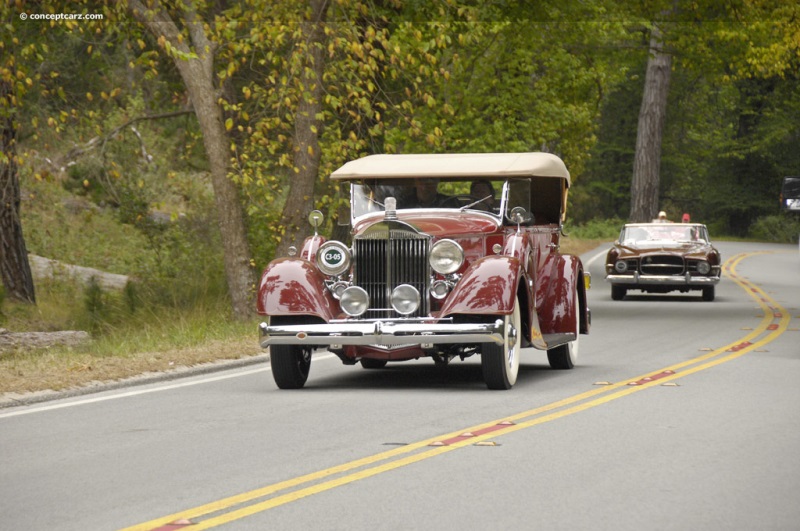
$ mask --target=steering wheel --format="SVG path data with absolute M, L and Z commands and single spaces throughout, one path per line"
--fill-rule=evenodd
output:
M 443 200 L 440 205 L 442 207 L 458 208 L 463 205 L 471 203 L 475 200 L 472 196 L 465 194 L 458 194 L 456 195 L 450 196 Z

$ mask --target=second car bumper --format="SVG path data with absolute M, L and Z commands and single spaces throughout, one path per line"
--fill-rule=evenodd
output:
M 606 280 L 612 284 L 625 285 L 665 285 L 688 286 L 703 286 L 716 285 L 720 280 L 720 276 L 701 276 L 686 274 L 682 276 L 666 275 L 662 276 L 658 275 L 642 275 L 637 272 L 632 275 L 628 274 L 623 275 L 615 274 L 606 275 Z
M 260 344 L 262 348 L 276 344 L 303 345 L 404 345 L 458 343 L 489 343 L 504 344 L 504 320 L 498 319 L 492 323 L 480 323 L 424 322 L 417 320 L 400 321 L 392 320 L 371 320 L 367 321 L 339 320 L 318 324 L 282 325 L 271 326 L 263 321 L 259 326 L 262 337 Z

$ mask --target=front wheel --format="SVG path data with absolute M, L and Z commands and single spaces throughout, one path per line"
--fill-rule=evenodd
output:
M 311 348 L 294 345 L 272 345 L 270 348 L 270 360 L 274 381 L 280 389 L 298 389 L 303 387 L 307 380 L 309 374 L 311 359 Z
M 580 319 L 581 313 L 580 300 L 576 289 L 574 297 L 575 319 L 575 331 L 576 333 L 575 340 L 551 349 L 547 350 L 548 360 L 551 368 L 561 370 L 572 369 L 577 361 L 579 349 L 580 327 Z
M 521 320 L 519 302 L 517 297 L 512 313 L 504 318 L 503 329 L 503 344 L 487 343 L 482 344 L 481 353 L 482 370 L 485 382 L 488 388 L 494 390 L 506 390 L 511 388 L 515 383 L 518 375 L 521 346 Z
M 612 300 L 618 301 L 624 299 L 627 293 L 627 289 L 619 286 L 611 285 L 611 294 Z
M 715 286 L 707 286 L 702 289 L 702 300 L 710 302 L 715 300 Z

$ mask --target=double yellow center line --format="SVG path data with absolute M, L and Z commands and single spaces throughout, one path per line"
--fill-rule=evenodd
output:
M 788 312 L 756 285 L 737 275 L 736 268 L 744 258 L 765 253 L 743 253 L 730 258 L 723 266 L 724 274 L 744 289 L 763 309 L 764 315 L 758 326 L 744 337 L 730 344 L 683 362 L 618 383 L 610 384 L 514 415 L 455 432 L 409 444 L 384 452 L 246 492 L 130 527 L 123 531 L 145 531 L 177 529 L 186 524 L 193 531 L 215 527 L 329 490 L 431 458 L 470 445 L 485 443 L 493 437 L 531 427 L 589 409 L 629 395 L 715 366 L 737 358 L 772 341 L 786 331 L 790 320 Z

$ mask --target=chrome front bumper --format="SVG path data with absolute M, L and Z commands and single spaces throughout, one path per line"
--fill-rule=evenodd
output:
M 606 276 L 606 280 L 612 284 L 637 285 L 665 285 L 688 286 L 700 286 L 716 285 L 720 280 L 720 276 L 693 276 L 688 273 L 682 276 L 666 275 L 641 275 L 638 271 L 632 275 L 628 274 L 624 275 L 611 274 Z
M 494 343 L 502 345 L 504 341 L 504 322 L 500 318 L 492 323 L 478 323 L 458 324 L 450 322 L 425 322 L 421 319 L 410 319 L 406 320 L 336 320 L 321 324 L 281 325 L 271 326 L 264 321 L 258 326 L 262 337 L 260 344 L 262 348 L 275 344 L 298 345 L 408 345 L 454 343 Z

